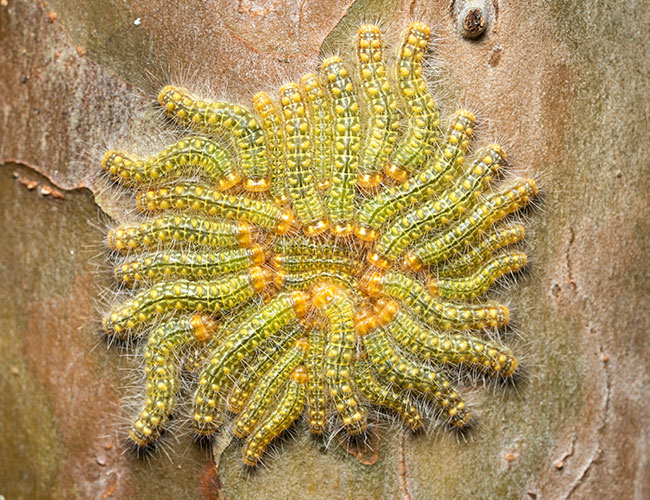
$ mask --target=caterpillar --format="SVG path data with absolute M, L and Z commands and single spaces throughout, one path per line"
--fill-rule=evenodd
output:
M 538 189 L 533 179 L 515 179 L 493 190 L 490 179 L 508 164 L 500 146 L 471 147 L 478 118 L 465 108 L 443 118 L 423 73 L 432 29 L 418 20 L 407 26 L 392 58 L 377 25 L 361 25 L 349 50 L 328 58 L 274 92 L 252 92 L 252 108 L 234 102 L 203 100 L 182 87 L 165 86 L 157 97 L 170 122 L 195 132 L 150 157 L 142 158 L 112 150 L 97 159 L 99 170 L 121 190 L 134 192 L 137 219 L 109 229 L 106 256 L 124 295 L 102 315 L 103 330 L 111 337 L 145 343 L 145 399 L 131 426 L 131 440 L 139 447 L 159 440 L 183 391 L 177 391 L 183 370 L 190 371 L 191 424 L 199 436 L 228 435 L 230 430 L 243 441 L 242 461 L 249 466 L 258 465 L 270 443 L 304 413 L 309 432 L 330 441 L 330 433 L 339 431 L 365 442 L 369 425 L 389 411 L 413 430 L 424 427 L 432 406 L 453 425 L 464 428 L 472 416 L 461 395 L 444 374 L 449 363 L 503 378 L 512 377 L 520 365 L 517 355 L 505 345 L 482 338 L 478 330 L 503 328 L 511 315 L 507 306 L 482 297 L 498 277 L 525 266 L 528 257 L 519 250 L 501 249 L 524 238 L 524 226 L 498 222 L 531 202 Z
M 224 148 L 211 139 L 203 136 L 189 136 L 170 146 L 150 158 L 143 159 L 137 158 L 123 151 L 107 151 L 102 161 L 102 168 L 116 180 L 121 183 L 128 186 L 144 185 L 164 179 L 174 179 L 196 173 L 210 180 L 219 190 L 224 191 L 229 189 L 238 183 L 241 179 L 240 175 Z

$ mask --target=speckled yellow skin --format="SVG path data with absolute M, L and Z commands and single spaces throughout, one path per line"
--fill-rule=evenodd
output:
M 399 353 L 390 342 L 388 335 L 383 326 L 376 324 L 363 334 L 363 342 L 370 361 L 380 380 L 394 384 L 403 390 L 420 392 L 434 399 L 449 418 L 450 422 L 455 426 L 461 427 L 469 422 L 470 414 L 455 388 L 450 383 L 444 375 L 424 365 L 413 361 Z
M 180 352 L 196 344 L 203 343 L 210 339 L 216 329 L 214 322 L 206 316 L 194 315 L 187 318 L 170 320 L 152 331 L 147 342 L 144 353 L 146 363 L 145 372 L 147 381 L 146 385 L 145 402 L 129 433 L 130 439 L 138 445 L 144 446 L 156 440 L 165 426 L 176 403 L 176 394 L 180 386 L 181 365 L 178 360 Z
M 242 410 L 233 427 L 234 435 L 241 438 L 250 434 L 258 424 L 260 420 L 273 406 L 275 396 L 283 385 L 289 378 L 294 369 L 304 361 L 305 353 L 308 348 L 308 342 L 299 339 L 292 347 L 283 354 L 273 366 L 262 375 L 258 381 L 257 386 L 251 398 Z
M 304 367 L 298 367 L 295 371 L 279 400 L 270 410 L 265 418 L 247 440 L 243 452 L 243 463 L 249 466 L 253 466 L 257 464 L 267 446 L 299 417 L 304 408 L 306 399 Z
M 125 185 L 132 186 L 140 186 L 159 181 L 180 178 L 189 171 L 209 180 L 221 190 L 228 189 L 239 182 L 241 178 L 239 172 L 225 150 L 212 139 L 201 136 L 190 136 L 166 148 L 152 157 L 141 159 L 121 151 L 110 151 L 106 152 L 102 161 L 102 168 L 109 173 L 112 178 Z
M 388 381 L 372 375 L 372 367 L 370 362 L 358 362 L 355 367 L 355 381 L 358 388 L 365 397 L 372 403 L 392 409 L 399 414 L 410 429 L 415 430 L 419 429 L 422 425 L 422 417 L 416 406 L 412 403 L 407 394 Z
M 251 246 L 251 228 L 249 224 L 232 221 L 217 220 L 194 216 L 189 216 L 172 214 L 156 217 L 140 224 L 129 224 L 118 227 L 109 231 L 107 241 L 109 249 L 124 254 L 134 251 L 149 249 L 155 250 L 159 246 L 166 246 L 176 243 L 193 245 L 214 248 L 218 247 L 222 248 L 247 247 Z
M 451 425 L 464 426 L 470 417 L 461 397 L 437 368 L 448 363 L 480 368 L 485 375 L 511 377 L 519 364 L 508 347 L 481 339 L 482 329 L 502 328 L 509 320 L 508 307 L 481 297 L 498 277 L 526 265 L 523 252 L 501 249 L 524 238 L 523 226 L 496 222 L 528 203 L 538 192 L 533 179 L 517 179 L 488 191 L 488 181 L 505 162 L 505 152 L 496 144 L 469 152 L 475 125 L 474 114 L 461 109 L 444 121 L 447 134 L 439 135 L 440 115 L 422 74 L 422 64 L 431 29 L 418 21 L 406 29 L 395 60 L 385 65 L 380 31 L 374 24 L 359 28 L 354 62 L 335 55 L 324 60 L 317 74 L 309 73 L 274 92 L 253 94 L 252 103 L 256 116 L 238 103 L 202 101 L 181 88 L 165 87 L 158 98 L 168 115 L 204 134 L 203 150 L 197 137 L 188 137 L 143 164 L 125 153 L 108 152 L 104 164 L 108 176 L 128 188 L 142 189 L 136 198 L 139 221 L 110 229 L 107 240 L 118 283 L 130 286 L 129 296 L 111 308 L 102 320 L 107 334 L 122 339 L 148 336 L 146 400 L 130 436 L 138 446 L 157 440 L 174 406 L 178 377 L 184 368 L 192 373 L 193 402 L 189 417 L 197 434 L 210 435 L 224 431 L 224 423 L 232 420 L 234 434 L 245 439 L 243 461 L 250 466 L 257 464 L 268 445 L 304 412 L 310 432 L 329 438 L 337 432 L 364 436 L 368 421 L 392 413 L 413 430 L 438 411 Z M 232 153 L 230 167 L 243 177 L 242 185 L 226 185 L 205 153 L 210 141 Z M 211 337 L 201 321 L 222 325 Z
M 357 44 L 359 78 L 364 95 L 367 108 L 368 116 L 365 128 L 365 141 L 360 163 L 358 169 L 358 184 L 365 188 L 377 188 L 381 181 L 381 173 L 392 151 L 398 137 L 399 121 L 399 114 L 397 100 L 393 94 L 383 58 L 382 38 L 379 28 L 375 25 L 364 25 L 359 28 Z
M 385 170 L 388 175 L 399 181 L 403 181 L 405 176 L 416 171 L 433 152 L 434 145 L 439 132 L 440 119 L 438 109 L 422 75 L 422 63 L 431 33 L 430 27 L 421 22 L 414 22 L 404 34 L 402 43 L 397 56 L 397 63 L 395 67 L 395 76 L 408 119 L 407 129 L 397 146 L 395 152 Z
M 207 102 L 198 98 L 185 89 L 168 85 L 160 92 L 158 100 L 166 114 L 183 126 L 188 126 L 198 131 L 218 134 L 222 130 L 230 131 L 239 152 L 239 160 L 244 179 L 244 188 L 250 191 L 267 191 L 270 187 L 270 172 L 265 133 L 261 125 L 251 112 L 245 107 L 240 105 L 221 101 L 213 102 Z

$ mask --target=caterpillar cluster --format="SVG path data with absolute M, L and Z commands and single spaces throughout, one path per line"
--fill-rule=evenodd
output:
M 102 321 L 106 334 L 121 339 L 147 338 L 144 351 L 146 378 L 142 407 L 135 417 L 128 437 L 139 447 L 157 441 L 177 406 L 180 377 L 190 352 L 200 352 L 189 417 L 197 434 L 209 436 L 223 430 L 225 421 L 233 420 L 232 433 L 243 440 L 243 463 L 254 467 L 269 444 L 303 414 L 313 435 L 329 432 L 335 420 L 350 436 L 363 435 L 375 408 L 384 407 L 397 414 L 411 430 L 423 425 L 422 405 L 433 407 L 451 426 L 464 427 L 472 420 L 470 409 L 445 374 L 445 364 L 474 366 L 490 375 L 507 378 L 516 373 L 518 360 L 507 346 L 486 339 L 482 330 L 502 328 L 510 319 L 506 305 L 480 299 L 497 278 L 527 265 L 524 252 L 502 249 L 524 238 L 524 227 L 501 220 L 527 204 L 538 192 L 533 179 L 517 179 L 491 190 L 489 183 L 507 163 L 504 149 L 493 143 L 468 154 L 476 116 L 462 109 L 444 122 L 421 71 L 432 30 L 422 22 L 414 22 L 404 31 L 391 68 L 384 63 L 384 46 L 378 26 L 365 24 L 358 30 L 356 63 L 335 56 L 324 59 L 319 72 L 282 86 L 276 99 L 263 92 L 252 97 L 252 110 L 238 103 L 206 101 L 175 85 L 164 87 L 157 98 L 167 117 L 195 133 L 146 159 L 122 151 L 107 151 L 101 166 L 111 179 L 137 192 L 136 205 L 142 220 L 111 229 L 106 240 L 115 262 L 115 280 L 129 288 L 130 296 L 107 312 Z

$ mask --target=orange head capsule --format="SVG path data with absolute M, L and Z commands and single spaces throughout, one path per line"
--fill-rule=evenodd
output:
M 354 318 L 355 328 L 355 332 L 360 336 L 364 336 L 376 329 L 378 325 L 377 321 L 377 317 L 375 316 L 370 308 L 362 308 L 356 313 Z
M 250 276 L 252 281 L 253 287 L 256 292 L 262 292 L 271 281 L 273 277 L 271 272 L 267 269 L 260 267 L 253 267 L 250 271 Z
M 371 268 L 365 273 L 360 282 L 359 286 L 362 291 L 370 296 L 377 296 L 382 292 L 385 275 L 384 271 L 380 269 L 375 269 Z
M 276 234 L 282 235 L 288 232 L 293 222 L 294 218 L 293 212 L 288 208 L 282 212 L 279 221 L 275 229 Z
M 353 231 L 353 227 L 351 223 L 337 223 L 332 227 L 331 231 L 334 236 L 338 238 L 348 237 Z
M 329 225 L 328 221 L 324 219 L 321 219 L 309 225 L 305 229 L 305 235 L 309 237 L 313 237 L 317 236 L 321 234 L 328 229 Z
M 301 291 L 296 291 L 291 293 L 292 303 L 293 301 L 293 307 L 295 312 L 298 317 L 302 317 L 306 314 L 309 304 L 310 300 L 310 296 L 306 293 Z
M 291 374 L 291 379 L 296 382 L 302 384 L 307 382 L 308 378 L 308 374 L 307 370 L 304 365 L 300 365 L 295 368 Z M 302 341 L 300 339 L 297 343 Z M 302 342 L 307 342 L 303 340 Z
M 282 270 L 275 270 L 273 281 L 276 288 L 280 289 L 283 287 L 286 276 L 286 272 L 285 274 Z
M 266 258 L 266 254 L 265 250 L 263 246 L 259 244 L 255 244 L 251 247 L 252 261 L 255 266 L 260 266 L 265 263 Z
M 408 177 L 408 172 L 402 169 L 396 165 L 392 163 L 387 163 L 384 167 L 384 173 L 399 183 L 406 181 Z
M 200 342 L 206 341 L 212 337 L 215 332 L 217 327 L 217 323 L 209 317 L 204 315 L 195 314 L 190 317 L 190 324 L 196 339 Z
M 247 248 L 251 246 L 252 242 L 252 226 L 248 223 L 243 221 L 238 224 L 237 229 L 237 240 L 239 244 L 243 247 Z
M 251 192 L 265 192 L 270 189 L 271 183 L 269 179 L 265 178 L 254 179 L 252 178 L 247 178 L 244 182 L 243 186 L 246 191 Z
M 380 326 L 384 326 L 392 322 L 399 311 L 399 304 L 394 300 L 387 298 L 380 298 L 375 306 L 375 310 L 377 314 L 377 321 Z
M 379 236 L 379 232 L 373 229 L 368 228 L 357 224 L 355 231 L 356 236 L 361 240 L 367 242 L 371 242 L 376 240 Z
M 388 269 L 392 266 L 392 262 L 390 261 L 378 252 L 374 251 L 368 254 L 367 258 L 368 262 L 382 269 Z
M 225 191 L 231 188 L 237 184 L 241 181 L 241 177 L 238 172 L 233 171 L 227 174 L 218 180 L 217 185 L 217 189 L 220 191 Z
M 423 264 L 420 258 L 419 258 L 415 253 L 408 251 L 401 261 L 401 267 L 408 270 L 415 272 L 420 272 L 423 268 Z
M 330 181 L 327 179 L 321 179 L 317 184 L 317 188 L 321 191 L 326 191 L 329 189 L 330 185 Z
M 329 303 L 334 297 L 338 292 L 338 287 L 330 283 L 321 282 L 315 285 L 312 290 L 313 303 L 314 307 L 319 309 L 323 307 Z
M 379 187 L 383 178 L 381 173 L 364 174 L 358 173 L 357 184 L 364 189 L 369 190 L 375 189 Z

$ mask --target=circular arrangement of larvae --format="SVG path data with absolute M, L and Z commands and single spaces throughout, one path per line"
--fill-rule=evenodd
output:
M 119 151 L 106 152 L 101 166 L 111 179 L 136 192 L 141 222 L 112 228 L 107 237 L 117 281 L 131 289 L 128 299 L 114 306 L 102 319 L 106 334 L 121 339 L 143 337 L 146 377 L 142 406 L 128 435 L 138 447 L 157 441 L 176 407 L 182 372 L 190 370 L 193 383 L 189 414 L 195 433 L 208 436 L 223 430 L 243 439 L 243 463 L 255 466 L 270 443 L 303 415 L 312 434 L 344 431 L 351 436 L 365 433 L 370 419 L 393 412 L 411 430 L 422 426 L 423 413 L 459 428 L 469 424 L 470 410 L 447 376 L 449 364 L 472 367 L 494 377 L 512 377 L 519 362 L 508 347 L 488 339 L 484 330 L 502 328 L 510 320 L 507 306 L 481 297 L 498 277 L 524 267 L 527 255 L 509 246 L 524 238 L 523 226 L 503 219 L 528 203 L 538 191 L 532 178 L 488 184 L 506 164 L 506 153 L 495 143 L 468 151 L 475 125 L 475 115 L 462 108 L 443 120 L 421 71 L 431 28 L 415 21 L 403 32 L 392 67 L 386 67 L 380 28 L 367 24 L 358 29 L 356 61 L 345 61 L 336 55 L 323 60 L 319 71 L 282 86 L 277 95 L 255 94 L 249 105 L 200 99 L 181 87 L 165 86 L 158 98 L 166 116 L 196 133 L 145 159 Z

